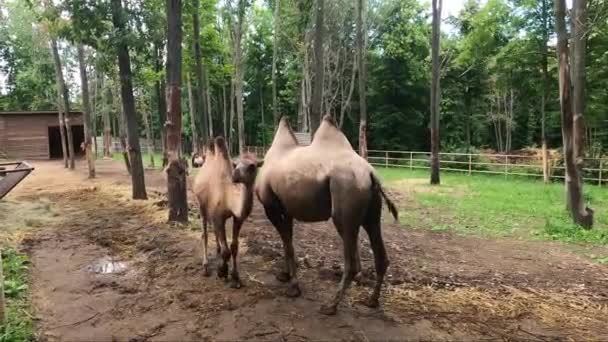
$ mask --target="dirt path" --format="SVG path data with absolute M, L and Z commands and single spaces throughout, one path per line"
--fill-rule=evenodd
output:
M 362 259 L 364 271 L 335 317 L 325 317 L 316 312 L 320 305 L 332 295 L 341 274 L 341 244 L 331 224 L 297 224 L 295 230 L 296 252 L 299 257 L 302 298 L 290 299 L 284 296 L 285 289 L 273 276 L 282 263 L 280 240 L 258 204 L 244 228 L 240 264 L 245 287 L 236 291 L 214 276 L 205 279 L 201 273 L 199 223 L 194 221 L 190 227 L 173 227 L 164 223 L 166 213 L 160 188 L 165 184 L 159 171 L 147 173 L 147 182 L 160 191 L 151 191 L 151 200 L 140 202 L 129 201 L 128 180 L 120 163 L 106 161 L 99 163 L 100 180 L 88 182 L 80 171 L 68 175 L 54 163 L 39 164 L 35 173 L 10 196 L 15 203 L 42 201 L 50 203 L 53 211 L 61 214 L 61 220 L 50 220 L 47 227 L 35 231 L 23 244 L 33 258 L 32 299 L 41 340 L 128 340 L 132 341 L 203 340 L 311 340 L 480 339 L 484 338 L 526 340 L 608 338 L 608 267 L 593 264 L 571 252 L 569 247 L 554 243 L 486 239 L 410 229 L 386 222 L 384 232 L 391 262 L 382 310 L 371 310 L 357 303 L 366 296 L 373 279 L 372 257 L 366 237 L 362 236 Z

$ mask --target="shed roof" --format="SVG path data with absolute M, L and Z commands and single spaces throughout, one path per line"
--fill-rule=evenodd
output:
M 0 115 L 57 115 L 59 111 L 55 111 L 49 110 L 51 111 L 0 111 Z M 80 111 L 70 111 L 70 114 L 75 115 L 80 115 L 83 113 Z

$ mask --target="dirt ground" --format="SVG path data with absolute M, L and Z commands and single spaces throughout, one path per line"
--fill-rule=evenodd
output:
M 283 263 L 281 241 L 257 203 L 242 232 L 240 264 L 244 287 L 237 290 L 215 276 L 203 278 L 201 262 L 200 225 L 194 209 L 189 226 L 167 225 L 162 172 L 148 169 L 146 176 L 150 198 L 146 201 L 130 201 L 129 179 L 121 162 L 98 161 L 98 178 L 92 182 L 86 179 L 83 163 L 73 172 L 64 171 L 59 162 L 35 162 L 36 170 L 0 204 L 0 222 L 9 223 L 28 215 L 28 208 L 34 208 L 35 221 L 22 239 L 22 245 L 32 259 L 32 301 L 39 337 L 43 341 L 121 340 L 138 341 L 232 340 L 271 340 L 294 341 L 321 340 L 509 340 L 608 340 L 608 267 L 593 263 L 573 252 L 576 247 L 556 243 L 482 238 L 414 229 L 416 222 L 391 223 L 387 218 L 383 230 L 391 262 L 380 309 L 372 310 L 358 303 L 370 293 L 373 280 L 373 262 L 366 235 L 361 234 L 363 272 L 334 317 L 318 314 L 319 306 L 331 297 L 340 279 L 342 263 L 341 243 L 330 223 L 296 224 L 295 237 L 303 295 L 296 299 L 286 298 L 284 286 L 273 278 Z M 404 211 L 409 207 L 407 196 L 391 191 Z

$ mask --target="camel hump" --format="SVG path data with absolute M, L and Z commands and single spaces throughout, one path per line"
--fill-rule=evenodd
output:
M 224 137 L 220 136 L 219 136 L 215 138 L 214 143 L 214 152 L 218 152 L 223 155 L 223 156 L 228 157 L 228 150 L 226 141 Z
M 337 127 L 336 123 L 333 117 L 329 114 L 325 114 L 323 117 L 323 120 L 329 123 L 335 127 Z
M 343 148 L 352 151 L 352 146 L 346 137 L 343 133 L 337 126 L 333 118 L 329 115 L 325 115 L 321 124 L 315 133 L 312 140 L 312 145 L 317 145 L 321 144 L 325 148 L 331 147 L 332 148 Z

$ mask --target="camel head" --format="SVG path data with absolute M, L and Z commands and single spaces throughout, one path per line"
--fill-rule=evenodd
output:
M 245 153 L 240 156 L 237 160 L 233 162 L 234 167 L 232 175 L 232 179 L 234 183 L 242 183 L 249 186 L 254 184 L 255 179 L 257 174 L 258 168 L 263 165 L 263 161 L 259 161 L 254 154 L 249 153 Z
M 213 156 L 214 152 L 215 145 L 213 140 L 210 140 L 207 145 L 208 146 L 205 146 L 202 152 L 194 153 L 192 156 L 191 163 L 194 168 L 201 168 L 208 156 Z

